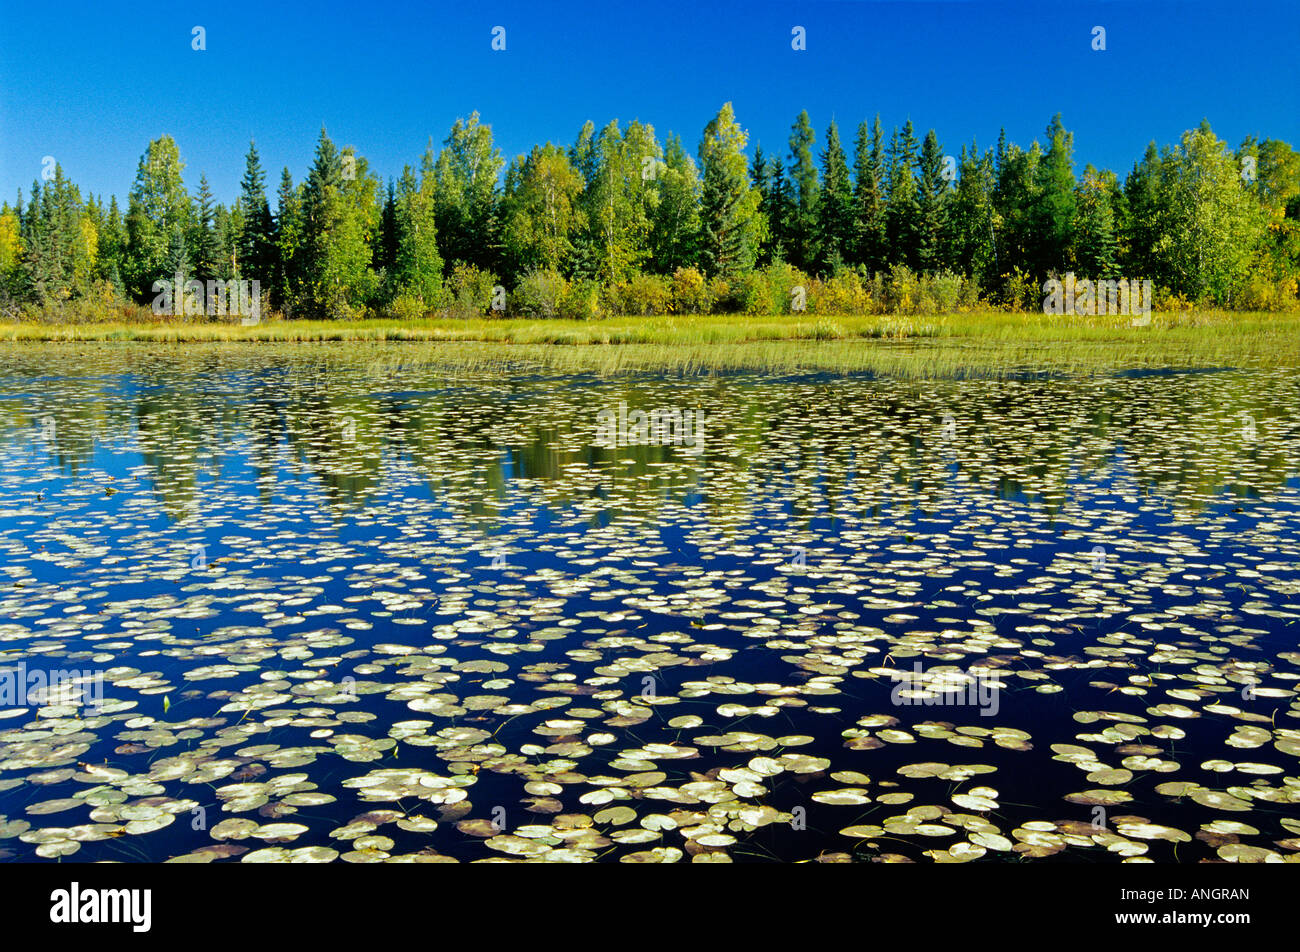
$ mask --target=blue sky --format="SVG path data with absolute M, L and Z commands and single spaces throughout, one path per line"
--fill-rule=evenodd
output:
M 1247 134 L 1283 138 L 1300 147 L 1300 7 L 1298 0 L 1128 0 L 984 2 L 980 0 L 833 0 L 829 2 L 477 2 L 264 2 L 8 3 L 0 19 L 0 196 L 10 200 L 40 175 L 43 156 L 54 156 L 82 189 L 126 196 L 147 141 L 165 132 L 177 138 L 191 188 L 205 171 L 219 200 L 234 200 L 249 138 L 255 137 L 273 188 L 286 164 L 297 181 L 307 170 L 322 122 L 337 143 L 355 145 L 384 179 L 417 162 L 430 135 L 439 144 L 455 119 L 478 109 L 508 158 L 546 140 L 569 144 L 585 119 L 650 122 L 660 137 L 678 131 L 693 154 L 703 125 L 729 100 L 751 139 L 785 154 L 790 125 L 806 107 L 819 137 L 832 117 L 849 140 L 858 122 L 879 112 L 887 129 L 912 117 L 921 132 L 934 126 L 948 154 L 973 138 L 993 146 L 1000 128 L 1026 146 L 1059 110 L 1075 135 L 1076 159 L 1126 172 L 1152 138 L 1164 145 L 1205 117 L 1234 146 Z M 791 28 L 806 27 L 807 51 L 791 50 Z M 1093 26 L 1106 27 L 1107 51 L 1091 50 Z M 506 27 L 506 51 L 491 51 L 492 27 Z M 206 51 L 191 50 L 193 26 L 206 28 Z

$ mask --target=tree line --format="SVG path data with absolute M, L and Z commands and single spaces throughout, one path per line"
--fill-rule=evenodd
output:
M 572 145 L 541 144 L 507 164 L 478 113 L 454 124 L 439 150 L 430 142 L 419 163 L 384 183 L 352 146 L 338 148 L 322 128 L 311 169 L 300 183 L 284 168 L 272 200 L 256 144 L 250 142 L 239 197 L 229 206 L 215 200 L 205 175 L 191 192 L 176 141 L 165 135 L 147 145 L 123 210 L 116 199 L 82 195 L 60 168 L 0 209 L 0 298 L 12 312 L 76 314 L 150 303 L 158 280 L 259 280 L 265 301 L 289 318 L 348 318 L 370 314 L 489 313 L 495 309 L 537 315 L 798 309 L 794 285 L 825 295 L 821 309 L 868 310 L 912 287 L 958 289 L 930 296 L 928 307 L 958 302 L 1038 308 L 1044 278 L 1072 271 L 1089 278 L 1150 277 L 1168 299 L 1199 305 L 1274 308 L 1296 307 L 1300 275 L 1300 154 L 1282 140 L 1249 138 L 1233 150 L 1204 123 L 1160 150 L 1153 142 L 1122 182 L 1112 170 L 1076 169 L 1073 138 L 1058 114 L 1027 149 L 999 137 L 993 149 L 971 144 L 948 156 L 933 129 L 920 138 L 910 120 L 886 136 L 879 119 L 860 123 L 848 144 L 833 120 L 819 138 L 805 111 L 796 118 L 784 153 L 747 152 L 748 137 L 727 103 L 705 128 L 693 155 L 675 134 L 660 142 L 648 123 L 584 125 Z

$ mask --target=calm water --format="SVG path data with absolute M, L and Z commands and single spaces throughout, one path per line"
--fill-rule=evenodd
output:
M 1300 852 L 1300 409 L 1300 371 L 1152 374 L 1075 379 L 906 383 L 857 377 L 595 377 L 449 370 L 409 363 L 399 347 L 366 350 L 22 351 L 0 369 L 0 774 L 0 855 L 9 860 L 436 861 L 527 858 L 574 861 L 864 860 L 974 862 L 1279 861 Z M 635 410 L 679 413 L 691 426 L 637 429 Z

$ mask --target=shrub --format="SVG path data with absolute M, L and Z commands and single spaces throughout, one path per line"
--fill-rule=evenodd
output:
M 419 297 L 404 293 L 395 297 L 389 304 L 386 310 L 388 316 L 401 320 L 412 320 L 423 317 L 426 313 L 426 308 L 423 301 Z
M 449 316 L 466 318 L 484 316 L 492 306 L 495 288 L 500 284 L 496 276 L 471 264 L 461 262 L 456 264 L 446 282 L 447 310 Z
M 796 301 L 795 288 L 802 288 L 802 310 L 807 310 L 809 291 L 812 283 L 808 276 L 787 263 L 778 261 L 773 263 L 759 273 L 766 290 L 764 305 L 759 308 L 758 313 L 767 313 L 788 314 L 794 311 Z
M 879 272 L 864 276 L 863 286 L 869 298 L 869 313 L 878 314 L 886 313 L 888 304 L 888 284 L 886 276 Z
M 1014 311 L 1034 311 L 1041 312 L 1043 303 L 1042 285 L 1033 277 L 1017 267 L 1012 273 L 1003 276 L 1003 283 L 996 297 L 997 303 L 1007 310 Z
M 559 301 L 559 313 L 562 318 L 581 320 L 591 320 L 599 318 L 602 314 L 600 301 L 601 295 L 601 288 L 598 282 L 589 278 L 576 278 L 569 282 Z
M 680 314 L 708 314 L 716 303 L 713 295 L 714 288 L 697 268 L 689 267 L 677 269 L 674 273 L 671 286 L 673 311 Z
M 925 313 L 951 313 L 955 311 L 961 298 L 963 281 L 961 276 L 948 271 L 944 271 L 926 278 L 924 282 L 930 306 Z
M 872 304 L 869 292 L 864 286 L 861 278 L 855 271 L 844 270 L 823 281 L 813 281 L 809 289 L 809 311 L 819 314 L 862 315 L 870 313 Z
M 733 313 L 740 310 L 732 284 L 731 280 L 723 276 L 719 275 L 708 280 L 707 291 L 712 303 L 712 310 L 716 313 Z
M 1300 283 L 1294 278 L 1273 279 L 1263 274 L 1255 273 L 1245 282 L 1233 302 L 1234 306 L 1240 309 L 1262 311 L 1285 311 L 1300 308 L 1300 299 L 1297 294 Z
M 1195 303 L 1184 296 L 1180 293 L 1176 294 L 1167 288 L 1157 287 L 1153 292 L 1153 299 L 1152 310 L 1161 313 L 1167 313 L 1186 312 L 1194 309 Z
M 526 317 L 546 319 L 557 318 L 560 314 L 561 303 L 568 291 L 568 281 L 555 270 L 539 269 L 525 273 L 520 279 L 510 296 L 511 308 L 512 313 Z
M 905 265 L 896 264 L 889 271 L 886 290 L 886 301 L 889 312 L 901 314 L 912 314 L 917 312 L 920 289 L 916 274 Z
M 768 313 L 771 309 L 771 289 L 763 274 L 759 272 L 750 272 L 733 277 L 729 282 L 734 310 L 747 315 L 752 315 Z
M 658 315 L 670 313 L 673 302 L 672 288 L 668 280 L 658 275 L 638 273 L 626 281 L 618 283 L 609 289 L 609 297 L 613 310 L 620 314 L 631 315 Z

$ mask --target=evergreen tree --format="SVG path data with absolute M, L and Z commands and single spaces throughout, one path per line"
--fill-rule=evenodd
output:
M 854 225 L 854 244 L 853 261 L 873 272 L 879 271 L 885 264 L 885 229 L 883 187 L 884 162 L 883 157 L 883 135 L 878 114 L 869 134 L 865 120 L 859 125 L 855 142 Z
M 735 120 L 732 104 L 728 102 L 705 128 L 700 148 L 700 158 L 703 171 L 702 194 L 702 261 L 709 274 L 731 275 L 753 269 L 761 236 L 761 223 L 758 210 L 759 195 L 750 185 L 744 151 L 748 137 Z
M 1036 231 L 1037 273 L 1042 275 L 1050 270 L 1063 272 L 1074 266 L 1073 227 L 1077 214 L 1076 187 L 1073 169 L 1073 135 L 1065 130 L 1059 112 L 1053 118 L 1046 131 L 1048 147 L 1037 170 L 1038 179 L 1037 200 L 1033 216 Z
M 774 158 L 771 164 L 771 196 L 769 202 L 767 231 L 770 250 L 766 258 L 770 261 L 787 261 L 792 240 L 791 232 L 795 209 L 792 186 L 780 158 Z
M 348 146 L 340 152 L 322 128 L 314 163 L 303 188 L 302 205 L 304 232 L 302 276 L 303 302 L 309 315 L 326 318 L 345 318 L 357 316 L 377 301 L 378 277 L 372 268 L 372 249 L 380 224 L 381 212 L 378 200 L 379 181 L 368 171 L 368 163 Z
M 126 297 L 122 277 L 127 241 L 125 222 L 115 196 L 110 199 L 109 208 L 105 216 L 99 244 L 100 258 L 99 275 L 112 285 L 115 297 L 120 298 Z
M 277 241 L 274 222 L 266 193 L 266 179 L 254 141 L 250 141 L 250 146 L 246 157 L 244 174 L 241 180 L 240 202 L 243 212 L 243 220 L 235 250 L 237 272 L 244 278 L 260 281 L 263 286 L 274 284 L 276 271 Z M 265 291 L 271 291 L 270 287 L 263 287 Z
M 1149 143 L 1141 161 L 1135 164 L 1126 181 L 1124 189 L 1125 207 L 1119 217 L 1119 251 L 1122 266 L 1131 276 L 1155 279 L 1165 277 L 1158 274 L 1155 248 L 1158 238 L 1160 183 L 1164 175 L 1165 158 L 1160 155 L 1154 141 Z
M 914 269 L 919 267 L 920 225 L 919 220 L 920 213 L 915 175 L 917 145 L 911 121 L 908 120 L 902 135 L 895 128 L 888 150 L 888 164 L 886 210 L 887 264 L 904 264 Z
M 764 153 L 760 144 L 756 144 L 754 155 L 750 167 L 750 179 L 752 186 L 758 194 L 759 206 L 759 214 L 762 221 L 763 235 L 756 263 L 760 265 L 769 264 L 772 260 L 772 189 L 773 185 L 772 164 Z
M 1118 249 L 1115 233 L 1115 221 L 1112 200 L 1116 187 L 1113 173 L 1100 173 L 1092 165 L 1088 165 L 1078 186 L 1076 199 L 1077 219 L 1072 232 L 1077 253 L 1077 264 L 1083 276 L 1092 279 L 1118 277 Z
M 194 200 L 194 213 L 191 220 L 190 236 L 186 243 L 190 251 L 190 260 L 194 278 L 204 282 L 217 276 L 219 269 L 219 250 L 213 219 L 215 209 L 213 196 L 206 175 L 201 175 L 198 192 Z
M 987 152 L 981 158 L 976 144 L 972 143 L 969 152 L 964 146 L 961 151 L 959 178 L 951 199 L 947 242 L 953 264 L 986 287 L 998 276 L 995 239 L 996 219 L 993 195 L 995 174 L 993 153 Z
M 789 141 L 791 161 L 788 173 L 793 186 L 794 210 L 788 225 L 787 239 L 789 243 L 787 251 L 790 262 L 806 272 L 815 268 L 817 255 L 817 210 L 820 187 L 817 168 L 813 156 L 815 136 L 807 111 L 802 110 L 792 128 Z
M 996 216 L 1001 225 L 995 236 L 998 242 L 996 252 L 1001 276 L 1007 276 L 1018 270 L 1033 274 L 1039 265 L 1036 210 L 1038 206 L 1038 167 L 1042 155 L 1040 145 L 1035 140 L 1028 152 L 1000 138 L 994 199 Z
M 390 279 L 394 294 L 407 296 L 419 302 L 427 311 L 435 308 L 440 301 L 443 263 L 437 247 L 435 218 L 430 195 L 420 189 L 412 169 L 407 165 L 398 184 L 394 207 L 395 245 Z
M 936 271 L 948 267 L 949 261 L 945 241 L 948 234 L 948 216 L 951 191 L 948 180 L 944 178 L 944 157 L 935 132 L 930 129 L 923 142 L 919 160 L 918 197 L 917 262 L 920 268 L 927 271 Z
M 304 282 L 306 250 L 305 221 L 303 215 L 302 189 L 294 185 L 289 169 L 285 167 L 282 172 L 277 198 L 276 243 L 274 297 L 285 317 L 292 319 L 302 316 L 306 304 Z
M 837 271 L 852 256 L 854 236 L 854 196 L 846 156 L 841 143 L 837 124 L 832 120 L 827 129 L 826 144 L 821 156 L 823 172 L 823 183 L 820 190 L 817 208 L 817 241 L 819 270 L 825 273 Z
M 179 312 L 179 302 L 185 291 L 185 283 L 193 278 L 191 256 L 185 235 L 185 230 L 178 221 L 173 228 L 164 262 L 164 267 L 169 280 L 178 280 L 178 286 L 173 288 L 173 298 Z

